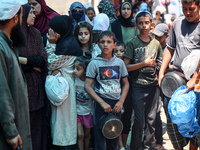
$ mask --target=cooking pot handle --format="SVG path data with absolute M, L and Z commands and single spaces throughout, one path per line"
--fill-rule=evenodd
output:
M 111 112 L 107 113 L 109 114 L 107 115 L 112 114 L 116 115 L 116 113 L 113 113 L 112 109 Z

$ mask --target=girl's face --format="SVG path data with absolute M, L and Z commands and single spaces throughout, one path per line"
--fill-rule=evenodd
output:
M 32 7 L 31 9 L 28 16 L 27 20 L 27 24 L 30 26 L 33 26 L 35 21 L 35 17 L 34 10 Z
M 94 16 L 95 15 L 93 10 L 88 10 L 87 13 L 88 18 L 92 21 L 92 20 Z
M 131 15 L 131 8 L 129 4 L 125 4 L 122 9 L 121 11 L 122 15 L 121 13 L 122 17 L 124 17 L 126 19 L 130 17 Z
M 76 62 L 74 64 L 75 69 L 74 67 L 74 76 L 78 78 L 84 78 L 86 74 L 86 73 L 83 67 Z
M 84 27 L 82 28 L 80 28 L 78 34 L 78 38 L 79 42 L 83 45 L 85 45 L 89 42 L 90 38 L 90 33 L 88 29 Z
M 116 48 L 114 50 L 114 55 L 119 58 L 122 59 L 123 57 L 124 52 L 125 54 L 124 46 L 123 46 L 119 45 L 121 46 L 116 46 Z
M 34 7 L 34 11 L 36 12 L 34 12 L 36 16 L 40 14 L 41 10 L 41 4 L 39 3 L 35 0 L 29 0 L 29 4 Z

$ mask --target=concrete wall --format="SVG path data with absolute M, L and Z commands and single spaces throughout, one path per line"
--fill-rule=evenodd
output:
M 82 3 L 83 5 L 85 1 L 86 2 L 92 2 L 92 0 L 45 0 L 48 6 L 50 7 L 60 14 L 64 15 L 68 15 L 68 13 L 70 6 L 73 2 L 77 2 L 77 1 Z M 97 7 L 98 3 L 99 5 L 100 0 L 93 0 L 94 4 L 94 6 L 93 6 L 95 9 L 96 14 L 98 14 L 99 13 Z

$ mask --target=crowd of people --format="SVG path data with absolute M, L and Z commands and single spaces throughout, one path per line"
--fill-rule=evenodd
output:
M 47 5 L 45 0 L 0 0 L 0 114 L 0 150 L 7 150 L 87 150 L 91 149 L 98 150 L 151 150 L 149 149 L 160 150 L 169 149 L 163 147 L 162 124 L 160 113 L 160 107 L 163 103 L 167 120 L 167 132 L 175 150 L 182 150 L 190 142 L 190 150 L 197 150 L 200 145 L 200 133 L 191 138 L 184 137 L 179 132 L 177 125 L 172 122 L 167 108 L 170 98 L 162 93 L 160 85 L 167 69 L 174 70 L 183 73 L 181 66 L 182 61 L 194 50 L 200 50 L 200 0 L 182 0 L 178 3 L 183 12 L 170 15 L 170 2 L 160 0 L 148 1 L 139 0 L 134 2 L 126 1 L 114 5 L 110 0 L 102 0 L 97 7 L 100 12 L 96 12 L 90 2 L 83 3 L 75 2 L 70 5 L 69 15 L 61 15 Z M 122 133 L 118 137 L 111 139 L 105 137 L 99 128 L 99 122 L 107 113 L 112 113 L 120 119 L 123 125 Z M 198 93 L 200 72 L 198 67 L 188 82 L 186 91 L 193 89 Z M 130 144 L 127 148 L 127 139 L 130 131 L 131 137 Z

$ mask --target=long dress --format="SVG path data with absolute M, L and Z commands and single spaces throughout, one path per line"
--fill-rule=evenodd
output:
M 25 46 L 21 47 L 17 47 L 19 54 L 19 56 L 27 58 L 27 63 L 26 65 L 22 65 L 22 70 L 24 74 L 26 80 L 28 92 L 29 105 L 30 117 L 31 136 L 32 142 L 33 150 L 42 150 L 46 149 L 47 134 L 46 127 L 46 114 L 45 110 L 46 106 L 45 100 L 45 89 L 44 87 L 47 68 L 46 67 L 46 61 L 47 57 L 42 41 L 40 33 L 35 27 L 27 25 L 27 19 L 31 6 L 27 4 L 23 6 L 22 30 L 24 33 L 26 40 L 27 41 Z M 38 71 L 34 69 L 35 67 L 41 69 L 41 71 Z
M 51 73 L 55 70 L 59 70 L 64 78 L 68 81 L 70 88 L 69 87 L 70 90 L 68 98 L 59 106 L 55 106 L 51 104 L 52 111 L 51 120 L 51 134 L 53 141 L 53 145 L 62 146 L 67 146 L 76 144 L 77 134 L 77 113 L 76 108 L 75 89 L 73 73 L 74 61 L 76 58 L 76 56 L 62 55 L 57 55 L 55 54 L 56 46 L 52 44 L 49 44 L 46 48 L 46 50 L 48 58 L 48 67 L 49 73 L 47 74 L 53 74 Z

